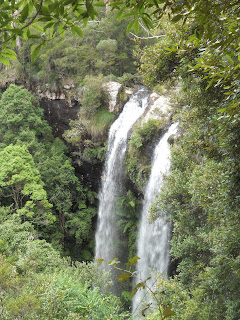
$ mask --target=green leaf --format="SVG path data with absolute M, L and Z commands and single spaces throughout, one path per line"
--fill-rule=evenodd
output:
M 172 18 L 172 22 L 177 22 L 183 17 L 181 16 L 183 15 L 179 14 L 177 15 Z
M 118 276 L 118 281 L 120 282 L 124 281 L 129 280 L 130 276 L 131 278 L 131 273 L 129 272 L 121 274 Z
M 226 54 L 226 57 L 231 64 L 234 65 L 234 62 L 232 58 L 229 54 Z
M 133 290 L 131 294 L 132 297 L 136 294 L 138 290 L 142 288 L 145 289 L 145 281 L 138 283 Z
M 120 20 L 125 9 L 125 7 L 121 8 L 118 12 L 115 17 L 116 20 Z
M 73 2 L 75 1 L 73 0 L 66 0 L 62 3 L 65 5 L 68 5 Z
M 37 46 L 33 51 L 31 55 L 31 62 L 34 62 L 37 58 L 39 54 L 42 44 L 41 44 Z
M 98 265 L 99 266 L 104 260 L 105 259 L 97 259 Z
M 35 24 L 33 24 L 32 27 L 36 30 L 42 33 L 44 33 L 44 28 L 42 26 Z
M 27 38 L 32 39 L 41 39 L 41 36 L 39 35 L 29 35 L 29 37 Z
M 51 27 L 54 23 L 55 22 L 52 21 L 48 22 L 48 23 L 44 25 L 44 31 L 45 31 Z
M 133 11 L 129 11 L 131 12 L 128 12 L 122 15 L 121 17 L 122 18 L 118 20 L 122 20 L 126 18 L 131 16 L 135 16 L 134 12 Z
M 47 16 L 51 15 L 51 14 L 48 7 L 46 6 L 42 6 L 40 12 L 41 15 L 46 15 Z
M 106 6 L 105 3 L 94 3 L 94 6 L 97 7 L 105 7 Z
M 137 20 L 135 20 L 134 27 L 134 31 L 136 35 L 138 34 L 139 30 L 139 21 Z
M 140 258 L 138 256 L 134 256 L 134 257 L 129 259 L 129 262 L 125 265 L 130 266 L 134 264 L 138 264 L 137 263 Z
M 77 26 L 76 27 L 75 25 L 71 27 L 71 32 L 72 30 L 73 35 L 77 35 L 76 34 L 80 36 L 81 37 L 83 37 L 83 33 L 81 28 Z
M 131 30 L 135 21 L 133 19 L 128 25 L 126 31 L 126 32 L 128 35 Z
M 85 17 L 84 19 L 83 17 L 83 22 L 84 26 L 86 26 L 88 22 L 89 18 L 90 17 Z
M 123 233 L 126 233 L 127 230 L 132 228 L 132 223 L 130 220 L 125 226 L 123 230 Z
M 114 7 L 122 5 L 122 2 L 121 1 L 117 1 L 115 2 L 110 2 L 110 6 Z
M 17 60 L 17 59 L 16 55 L 14 55 L 6 53 L 2 53 L 3 55 L 4 56 L 8 58 L 13 60 Z
M 172 309 L 172 304 L 170 304 L 163 312 L 163 319 L 166 319 L 167 318 L 175 315 L 175 313 Z
M 7 66 L 10 66 L 10 63 L 8 59 L 4 57 L 0 57 L 0 62 Z
M 119 259 L 115 258 L 113 260 L 108 262 L 109 265 L 111 265 L 115 266 L 121 262 L 117 260 Z
M 27 3 L 26 5 L 23 9 L 20 16 L 20 21 L 23 22 L 25 21 L 28 15 L 29 11 L 29 6 Z
M 151 20 L 152 19 L 150 19 L 146 16 L 142 16 L 143 23 L 144 23 L 146 27 L 150 29 L 150 28 L 154 28 L 153 24 Z
M 150 307 L 152 304 L 153 303 L 151 303 L 147 304 L 147 305 L 142 311 L 142 315 L 145 317 L 146 316 L 145 313 Z
M 13 50 L 9 49 L 7 49 L 1 53 L 3 54 L 3 55 L 8 58 L 15 60 L 17 60 L 17 58 L 16 54 Z

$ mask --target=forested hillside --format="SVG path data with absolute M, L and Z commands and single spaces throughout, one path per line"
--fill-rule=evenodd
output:
M 240 175 L 240 119 L 239 115 L 240 55 L 240 7 L 237 1 L 216 0 L 212 1 L 110 1 L 23 1 L 0 2 L 1 75 L 0 124 L 0 319 L 109 319 L 236 320 L 240 319 L 240 214 L 239 209 Z M 125 266 L 114 259 L 105 272 L 103 267 L 108 261 L 94 262 L 99 190 L 107 147 L 109 129 L 128 99 L 125 88 L 131 86 L 133 93 L 139 85 L 146 85 L 148 90 L 168 99 L 172 114 L 165 115 L 158 109 L 152 119 L 140 118 L 129 132 L 125 158 L 121 192 L 117 204 L 117 233 L 121 235 L 115 244 L 124 260 Z M 168 275 L 163 276 L 153 269 L 154 285 L 149 288 L 153 299 L 140 306 L 140 317 L 135 311 L 131 314 L 131 300 L 136 293 L 149 285 L 146 278 L 136 285 L 137 241 L 143 197 L 151 169 L 151 158 L 155 144 L 173 122 L 180 122 L 177 135 L 168 139 L 171 146 L 171 164 L 157 199 L 151 206 L 149 218 L 153 223 L 161 216 L 167 216 L 171 223 L 170 256 Z M 40 104 L 43 96 L 50 102 L 63 97 L 68 107 L 77 106 L 78 114 L 63 135 L 57 135 L 46 120 Z M 113 81 L 122 85 L 117 97 L 117 110 L 109 110 L 110 95 L 106 87 Z M 121 269 L 118 279 L 122 284 L 119 288 L 108 273 L 115 268 Z

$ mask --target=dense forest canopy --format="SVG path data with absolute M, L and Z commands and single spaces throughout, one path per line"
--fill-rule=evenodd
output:
M 3 89 L 0 102 L 0 317 L 7 319 L 134 319 L 124 308 L 129 310 L 131 303 L 131 282 L 122 288 L 121 300 L 106 290 L 112 285 L 109 275 L 92 262 L 94 255 L 94 237 L 97 208 L 97 193 L 78 171 L 84 163 L 92 167 L 102 165 L 105 155 L 108 129 L 117 116 L 106 108 L 109 98 L 103 84 L 113 80 L 129 86 L 142 83 L 161 94 L 171 93 L 171 100 L 174 108 L 173 121 L 180 121 L 179 135 L 172 143 L 171 168 L 159 197 L 150 210 L 153 222 L 163 212 L 172 219 L 170 278 L 158 276 L 155 285 L 151 290 L 158 305 L 157 309 L 143 308 L 143 314 L 147 319 L 200 320 L 205 319 L 236 320 L 240 318 L 239 290 L 240 286 L 239 176 L 240 160 L 239 76 L 240 64 L 240 7 L 238 1 L 212 0 L 180 0 L 100 1 L 13 0 L 0 2 L 1 85 Z M 118 229 L 123 233 L 122 243 L 118 244 L 127 251 L 129 262 L 120 278 L 123 283 L 135 277 L 134 268 L 141 196 L 151 168 L 145 152 L 150 143 L 166 129 L 167 121 L 152 120 L 133 127 L 126 156 L 125 173 L 128 179 L 128 188 L 118 201 L 119 217 Z M 79 115 L 62 137 L 55 138 L 36 97 L 22 86 L 15 85 L 10 82 L 21 83 L 32 90 L 63 92 L 65 84 L 72 88 L 66 95 L 69 105 L 74 98 L 81 106 Z M 132 293 L 147 285 L 145 279 Z M 126 101 L 126 95 L 121 92 L 121 102 Z
M 189 36 L 185 38 L 183 46 L 177 41 L 171 44 L 169 49 L 180 54 L 185 51 L 190 51 L 194 48 L 199 50 L 199 57 L 192 70 L 198 69 L 204 72 L 210 83 L 220 84 L 225 83 L 226 94 L 230 95 L 231 103 L 228 107 L 229 111 L 238 107 L 239 103 L 237 99 L 239 95 L 239 44 L 238 40 L 240 8 L 237 0 L 226 1 L 222 0 L 206 1 L 202 0 L 194 1 L 189 0 L 171 1 L 167 0 L 115 1 L 106 0 L 84 1 L 67 0 L 62 2 L 50 0 L 31 1 L 27 0 L 3 2 L 0 15 L 1 57 L 0 61 L 4 64 L 9 65 L 9 59 L 16 59 L 16 53 L 13 49 L 18 38 L 29 39 L 35 39 L 31 52 L 32 62 L 36 59 L 43 45 L 45 46 L 49 38 L 53 38 L 56 33 L 64 37 L 66 31 L 70 29 L 73 35 L 83 36 L 82 25 L 99 17 L 99 8 L 107 6 L 108 10 L 117 10 L 116 19 L 131 18 L 127 28 L 128 33 L 132 28 L 137 35 L 141 27 L 150 29 L 160 25 L 163 17 L 166 13 L 173 24 L 179 22 L 190 25 Z M 101 43 L 103 49 L 115 48 L 113 43 L 106 44 Z

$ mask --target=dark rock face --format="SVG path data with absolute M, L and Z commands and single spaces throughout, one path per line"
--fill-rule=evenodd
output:
M 71 108 L 66 100 L 51 100 L 47 98 L 42 98 L 40 101 L 40 106 L 43 108 L 44 112 L 44 116 L 47 121 L 52 128 L 54 136 L 57 137 L 62 138 L 62 133 L 63 135 L 64 131 L 69 129 L 70 128 L 69 124 L 70 120 L 76 120 L 78 117 L 78 113 L 80 109 L 80 105 L 76 102 L 71 104 Z
M 76 170 L 76 174 L 80 181 L 87 185 L 94 191 L 98 193 L 100 189 L 101 185 L 101 176 L 103 171 L 104 163 L 104 162 L 96 164 L 91 164 L 87 162 L 84 162 L 79 165 L 78 160 L 78 158 L 74 156 L 73 158 L 72 156 L 73 162 L 73 164 Z
M 62 139 L 63 131 L 70 129 L 69 124 L 70 120 L 77 120 L 80 108 L 80 104 L 76 101 L 75 104 L 72 100 L 70 107 L 68 101 L 61 99 L 57 99 L 53 100 L 45 97 L 40 100 L 40 105 L 44 111 L 44 116 L 48 123 L 52 128 L 54 136 Z M 100 178 L 103 167 L 103 163 L 97 165 L 93 165 L 86 162 L 80 163 L 79 162 L 78 156 L 74 155 L 79 151 L 78 148 L 68 145 L 69 149 L 72 154 L 73 165 L 76 171 L 75 172 L 79 179 L 85 184 L 91 186 L 93 191 L 98 192 L 100 186 L 101 180 Z

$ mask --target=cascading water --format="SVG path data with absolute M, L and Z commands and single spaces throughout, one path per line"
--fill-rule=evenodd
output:
M 124 158 L 127 147 L 128 133 L 134 124 L 141 116 L 143 114 L 148 102 L 148 95 L 145 88 L 140 88 L 137 93 L 132 96 L 130 100 L 126 103 L 122 112 L 118 118 L 113 124 L 110 129 L 109 135 L 107 152 L 105 165 L 101 190 L 99 194 L 99 200 L 98 223 L 95 240 L 96 242 L 96 259 L 103 259 L 107 262 L 118 256 L 116 245 L 118 238 L 116 227 L 117 222 L 116 220 L 115 209 L 119 194 L 123 184 Z
M 166 216 L 162 216 L 158 218 L 152 223 L 148 223 L 148 212 L 152 204 L 160 190 L 163 183 L 163 178 L 170 166 L 170 149 L 168 139 L 171 135 L 176 133 L 178 124 L 176 123 L 171 125 L 168 131 L 163 136 L 156 147 L 154 152 L 150 177 L 145 192 L 139 233 L 138 238 L 138 252 L 137 254 L 140 258 L 137 265 L 137 274 L 143 281 L 150 277 L 150 270 L 156 270 L 166 275 L 169 261 L 169 248 L 170 224 Z M 137 294 L 134 296 L 133 307 L 134 314 L 138 314 L 137 309 L 146 293 L 142 290 L 138 290 Z M 149 280 L 147 283 L 150 288 L 153 284 L 153 280 Z

